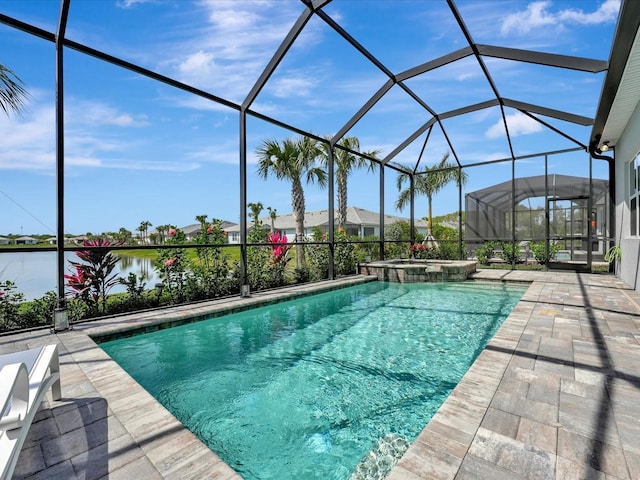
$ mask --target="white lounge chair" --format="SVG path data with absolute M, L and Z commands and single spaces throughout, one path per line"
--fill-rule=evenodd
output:
M 61 396 L 58 349 L 56 344 L 9 354 L 0 355 L 0 480 L 10 480 L 22 447 L 33 419 L 49 388 L 51 388 L 53 400 L 59 400 Z

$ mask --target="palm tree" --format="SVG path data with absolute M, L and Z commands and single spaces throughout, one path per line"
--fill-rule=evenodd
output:
M 251 212 L 250 216 L 251 216 L 253 222 L 254 228 L 258 227 L 259 216 L 262 211 L 264 208 L 262 203 L 260 202 L 250 202 L 247 206 Z
M 141 239 L 143 243 L 147 243 L 146 240 L 147 239 L 148 227 L 152 226 L 152 223 L 149 221 L 142 221 L 140 225 L 137 229 L 139 231 L 141 235 Z
M 132 232 L 127 229 L 123 227 L 120 227 L 119 231 L 113 235 L 115 239 L 123 244 L 128 244 L 130 241 L 132 234 Z
M 333 156 L 335 168 L 335 176 L 337 187 L 338 221 L 338 226 L 344 228 L 346 223 L 347 209 L 347 180 L 352 171 L 367 166 L 370 173 L 375 170 L 376 164 L 362 157 L 338 148 L 334 150 Z M 337 144 L 353 151 L 359 151 L 360 147 L 359 139 L 356 137 L 345 137 Z M 368 152 L 363 152 L 363 154 L 376 159 L 380 153 L 379 149 Z M 324 163 L 328 162 L 328 144 L 324 144 Z
M 156 229 L 160 237 L 159 239 L 161 244 L 164 244 L 165 239 L 165 235 L 171 227 L 169 224 L 164 224 L 166 225 L 161 225 L 156 227 Z
M 195 217 L 196 221 L 197 221 L 200 223 L 201 227 L 204 227 L 207 221 L 207 219 L 208 215 L 204 214 L 202 215 L 198 215 Z
M 428 202 L 428 211 L 427 234 L 425 238 L 425 242 L 433 239 L 432 232 L 432 197 L 449 183 L 454 180 L 458 185 L 465 185 L 468 177 L 469 176 L 456 165 L 448 161 L 449 153 L 447 152 L 438 164 L 427 168 L 424 173 L 416 174 L 414 186 L 415 193 L 425 195 Z M 401 210 L 410 202 L 411 196 L 410 188 L 402 189 L 404 182 L 409 179 L 409 173 L 400 172 L 397 178 L 397 187 L 400 193 L 396 202 L 396 209 Z M 405 166 L 401 166 L 405 169 L 411 170 L 411 167 Z
M 259 158 L 257 174 L 266 180 L 270 172 L 278 179 L 291 181 L 292 208 L 296 227 L 296 242 L 302 242 L 304 238 L 304 228 L 305 198 L 302 184 L 303 178 L 307 184 L 317 182 L 320 187 L 326 186 L 327 178 L 325 170 L 317 164 L 318 158 L 322 155 L 316 140 L 306 137 L 302 137 L 298 139 L 284 139 L 281 144 L 276 140 L 266 140 L 258 147 L 257 152 Z M 298 268 L 303 268 L 305 264 L 304 248 L 296 248 L 296 259 Z
M 25 100 L 29 97 L 28 92 L 24 89 L 22 80 L 10 69 L 1 64 L 0 65 L 0 107 L 8 117 L 10 112 L 19 113 L 24 108 Z
M 275 221 L 277 217 L 277 211 L 276 209 L 269 206 L 267 208 L 271 222 L 271 233 L 275 233 Z

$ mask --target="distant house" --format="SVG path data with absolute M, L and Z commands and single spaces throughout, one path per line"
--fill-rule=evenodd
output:
M 57 242 L 57 237 L 50 237 L 45 240 L 45 241 L 50 244 L 55 245 Z
M 347 207 L 347 221 L 345 227 L 348 235 L 354 235 L 362 238 L 373 235 L 380 236 L 380 230 L 379 224 L 380 218 L 378 213 L 355 207 Z M 306 239 L 311 239 L 315 230 L 318 229 L 325 234 L 328 230 L 328 210 L 323 210 L 306 212 L 304 222 L 304 235 Z M 293 241 L 295 236 L 295 222 L 293 214 L 277 215 L 273 225 L 274 230 L 287 236 L 288 241 Z M 225 230 L 229 236 L 229 243 L 240 243 L 240 227 L 237 225 Z M 386 226 L 402 221 L 406 221 L 410 219 L 391 215 L 384 215 L 384 222 Z M 426 222 L 415 219 L 415 226 L 418 232 L 426 235 Z M 267 216 L 260 219 L 267 230 L 271 230 L 271 218 Z
M 75 236 L 70 239 L 73 243 L 81 245 L 86 241 L 87 241 L 87 237 L 85 236 Z
M 7 245 L 11 243 L 10 239 L 6 237 L 1 237 L 0 235 L 0 245 Z
M 201 229 L 201 223 L 197 223 L 178 228 L 185 234 L 187 241 L 193 241 L 198 234 L 200 233 Z M 235 223 L 227 221 L 222 221 L 221 226 L 224 231 L 236 225 Z M 150 238 L 154 238 L 159 235 L 158 231 L 155 228 L 149 235 Z M 169 236 L 167 234 L 165 231 L 164 235 L 165 239 Z
M 20 245 L 33 245 L 38 243 L 38 240 L 32 237 L 28 236 L 22 236 L 15 239 L 15 244 Z

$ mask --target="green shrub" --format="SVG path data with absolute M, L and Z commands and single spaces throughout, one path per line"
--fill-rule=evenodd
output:
M 484 265 L 488 265 L 490 260 L 495 255 L 496 242 L 492 241 L 487 241 L 482 246 L 477 248 L 475 252 L 476 257 L 480 263 Z
M 529 242 L 529 246 L 532 253 L 537 263 L 542 264 L 546 264 L 548 260 L 550 260 L 554 258 L 556 254 L 561 249 L 560 245 L 554 242 L 549 242 L 549 251 L 547 256 L 546 249 L 546 241 L 540 241 L 538 242 Z
M 335 234 L 334 239 L 336 243 L 334 253 L 334 258 L 335 274 L 338 276 L 351 275 L 356 273 L 356 255 L 354 243 L 347 243 L 349 239 L 345 231 L 341 229 L 338 229 Z
M 309 280 L 314 281 L 326 279 L 328 278 L 329 264 L 329 247 L 326 245 L 304 245 L 307 262 L 307 266 L 306 273 L 308 274 Z M 302 270 L 299 274 L 303 274 Z M 300 275 L 296 274 L 296 278 Z
M 299 267 L 295 268 L 294 273 L 294 282 L 297 283 L 305 283 L 310 281 L 311 279 L 311 275 L 308 266 L 306 267 Z
M 375 235 L 371 235 L 361 239 L 363 243 L 356 243 L 354 246 L 355 250 L 356 260 L 358 262 L 365 262 L 374 261 L 379 259 L 380 251 L 379 237 Z M 372 242 L 370 243 L 364 243 L 365 242 Z
M 519 244 L 511 242 L 500 242 L 501 250 L 500 256 L 506 263 L 518 263 L 520 260 L 521 248 Z
M 19 316 L 19 311 L 20 305 L 24 300 L 24 294 L 15 291 L 17 287 L 16 284 L 10 281 L 5 281 L 0 283 L 0 331 L 8 330 L 20 327 Z
M 43 297 L 23 304 L 20 309 L 19 322 L 19 326 L 22 328 L 28 328 L 45 325 L 52 325 L 54 312 L 57 305 L 57 297 L 56 293 L 52 291 L 47 291 Z

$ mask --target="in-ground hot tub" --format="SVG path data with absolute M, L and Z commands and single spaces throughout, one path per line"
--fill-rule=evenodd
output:
M 400 283 L 433 282 L 464 281 L 470 274 L 476 271 L 477 261 L 404 259 L 391 260 L 362 263 L 358 264 L 358 273 L 365 275 L 375 275 L 380 280 Z

